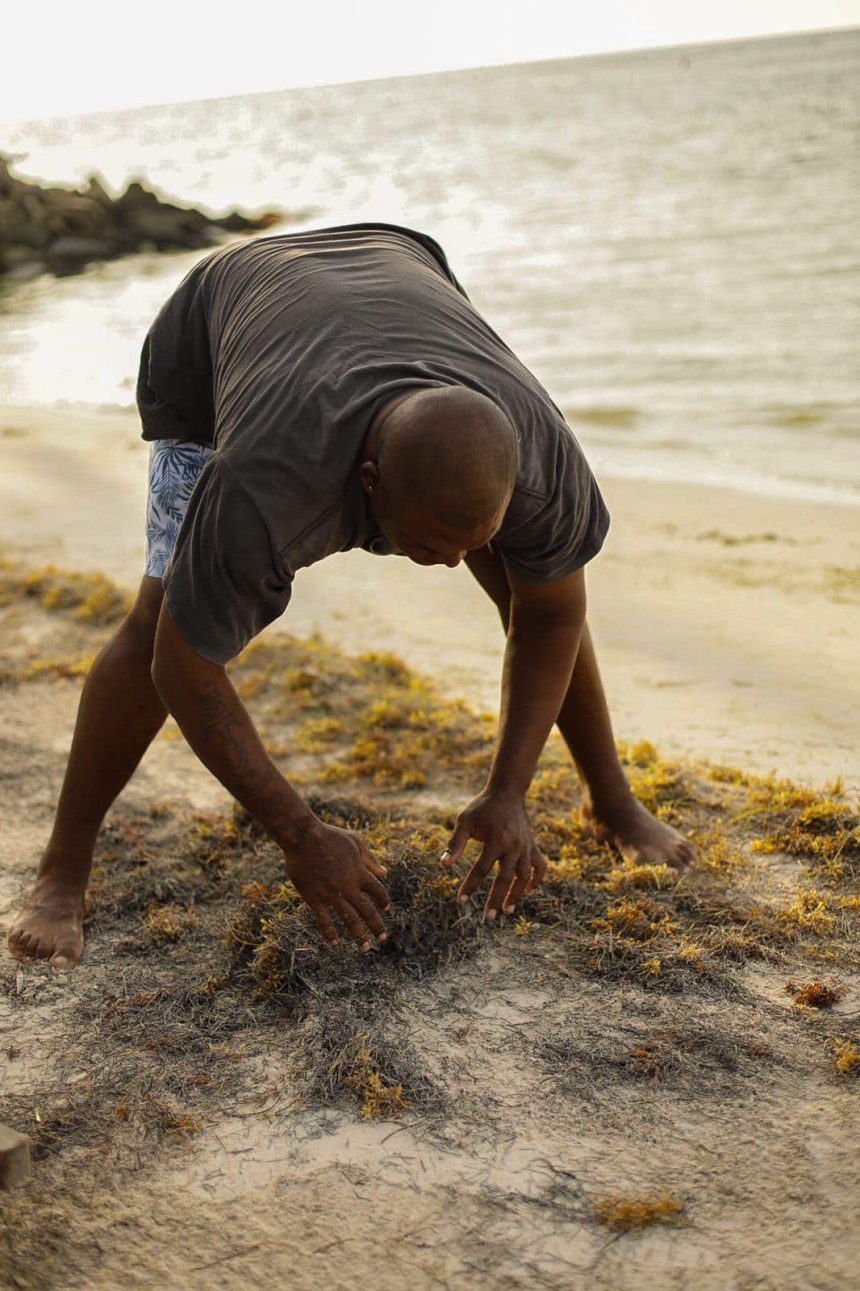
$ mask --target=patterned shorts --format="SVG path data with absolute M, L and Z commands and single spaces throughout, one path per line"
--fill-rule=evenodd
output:
M 152 443 L 150 453 L 146 525 L 146 576 L 162 578 L 168 564 L 196 482 L 213 449 L 200 443 L 174 440 L 157 440 Z

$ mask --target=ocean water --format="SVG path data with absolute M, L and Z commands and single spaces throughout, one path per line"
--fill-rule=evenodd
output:
M 180 201 L 211 207 L 283 208 L 289 216 L 280 231 L 376 218 L 423 229 L 439 239 L 476 306 L 541 380 L 564 411 L 597 471 L 640 478 L 722 483 L 773 495 L 860 503 L 860 223 L 860 30 L 517 65 L 0 126 L 0 148 L 18 158 L 18 173 L 55 182 L 76 182 L 97 170 L 115 191 L 137 175 Z M 96 266 L 75 277 L 0 281 L 0 403 L 94 407 L 131 406 L 142 336 L 160 303 L 201 253 L 144 254 Z

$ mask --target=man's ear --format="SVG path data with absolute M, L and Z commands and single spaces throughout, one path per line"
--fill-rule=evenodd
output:
M 362 486 L 365 492 L 369 494 L 372 493 L 378 484 L 380 476 L 379 472 L 378 463 L 371 461 L 364 461 L 360 468 L 360 474 Z

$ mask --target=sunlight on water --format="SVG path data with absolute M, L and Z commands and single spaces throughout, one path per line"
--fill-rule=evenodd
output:
M 98 170 L 115 191 L 137 175 L 179 200 L 213 209 L 281 207 L 288 213 L 285 229 L 376 219 L 420 227 L 439 239 L 477 307 L 545 384 L 600 469 L 650 478 L 713 479 L 776 492 L 860 497 L 857 337 L 860 265 L 855 242 L 860 162 L 851 138 L 857 123 L 860 32 L 847 32 L 675 51 L 659 51 L 435 75 L 8 126 L 0 139 L 24 175 L 73 183 Z M 131 405 L 142 336 L 159 305 L 197 256 L 141 255 L 93 268 L 76 278 L 5 282 L 0 289 L 0 403 Z M 289 214 L 309 208 L 314 214 L 298 224 Z

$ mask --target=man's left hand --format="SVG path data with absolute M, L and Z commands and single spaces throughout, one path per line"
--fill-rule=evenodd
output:
M 453 834 L 441 859 L 446 869 L 458 860 L 470 839 L 475 839 L 483 844 L 482 852 L 461 885 L 458 894 L 460 900 L 465 901 L 478 889 L 494 864 L 498 863 L 498 870 L 485 905 L 485 918 L 495 919 L 500 909 L 511 914 L 523 895 L 538 886 L 546 873 L 547 861 L 536 845 L 522 796 L 516 793 L 485 789 L 459 814 Z

